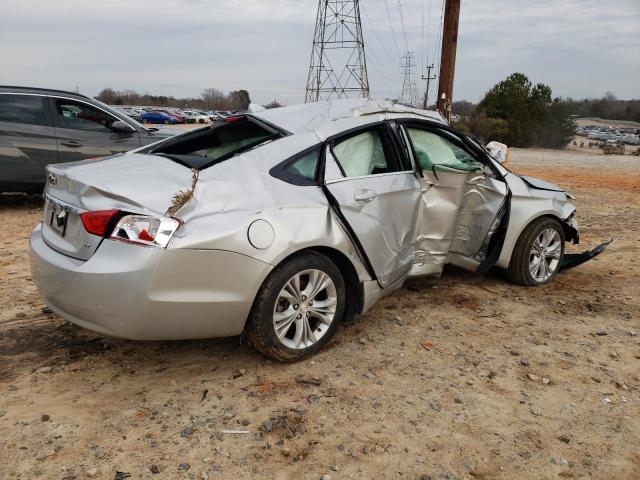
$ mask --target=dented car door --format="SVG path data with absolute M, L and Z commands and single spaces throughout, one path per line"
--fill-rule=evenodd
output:
M 365 129 L 330 142 L 325 155 L 325 186 L 329 199 L 334 205 L 354 237 L 381 287 L 385 287 L 405 276 L 411 268 L 414 260 L 413 243 L 420 196 L 420 189 L 415 173 L 395 149 L 387 125 L 381 124 L 371 128 Z
M 504 181 L 496 176 L 478 157 L 466 149 L 462 141 L 448 132 L 417 123 L 403 125 L 405 139 L 409 142 L 416 166 L 422 173 L 421 188 L 422 196 L 419 209 L 415 242 L 416 262 L 411 275 L 439 275 L 446 263 L 469 266 L 469 262 L 476 265 L 484 262 L 487 257 L 491 236 L 495 233 L 506 210 L 507 187 Z

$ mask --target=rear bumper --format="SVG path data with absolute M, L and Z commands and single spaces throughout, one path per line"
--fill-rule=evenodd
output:
M 243 329 L 257 291 L 271 269 L 271 265 L 241 254 L 219 250 L 162 249 L 142 247 L 105 239 L 96 253 L 87 261 L 78 260 L 61 254 L 51 248 L 43 241 L 39 225 L 30 238 L 30 250 L 32 277 L 46 303 L 59 315 L 80 326 L 109 335 L 138 340 L 159 340 L 201 338 L 239 335 Z

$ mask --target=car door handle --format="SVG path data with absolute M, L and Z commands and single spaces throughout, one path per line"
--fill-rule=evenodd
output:
M 74 140 L 64 140 L 59 142 L 61 143 L 60 144 L 68 147 L 75 148 L 80 147 L 83 145 L 79 142 Z
M 377 194 L 375 191 L 367 189 L 362 189 L 355 192 L 354 196 L 354 200 L 358 203 L 365 204 L 370 202 L 376 198 Z

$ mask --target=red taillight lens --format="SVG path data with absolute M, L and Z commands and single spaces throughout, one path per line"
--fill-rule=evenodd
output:
M 153 242 L 154 241 L 154 237 L 150 235 L 148 231 L 146 229 L 142 229 L 138 235 L 138 238 L 141 240 Z
M 230 116 L 232 117 L 228 117 L 223 120 L 226 123 L 232 123 L 243 119 L 245 117 L 243 116 Z
M 120 209 L 114 209 L 112 210 L 107 210 L 87 212 L 81 213 L 80 216 L 82 223 L 86 231 L 91 234 L 103 237 L 106 237 L 109 232 L 110 234 L 109 228 L 112 224 L 112 220 L 120 213 Z

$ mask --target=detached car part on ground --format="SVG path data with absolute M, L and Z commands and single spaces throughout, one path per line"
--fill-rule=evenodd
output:
M 408 277 L 440 274 L 447 263 L 482 273 L 494 265 L 505 269 L 510 280 L 525 286 L 548 283 L 561 269 L 566 241 L 578 242 L 578 228 L 571 197 L 555 185 L 510 173 L 478 142 L 451 129 L 438 114 L 376 101 L 344 100 L 274 109 L 228 119 L 122 155 L 81 163 L 50 166 L 43 218 L 31 236 L 32 275 L 42 295 L 54 311 L 74 323 L 110 335 L 143 340 L 198 338 L 244 334 L 258 350 L 275 359 L 296 360 L 316 352 L 330 339 L 340 321 L 368 310 L 378 299 L 400 287 Z

